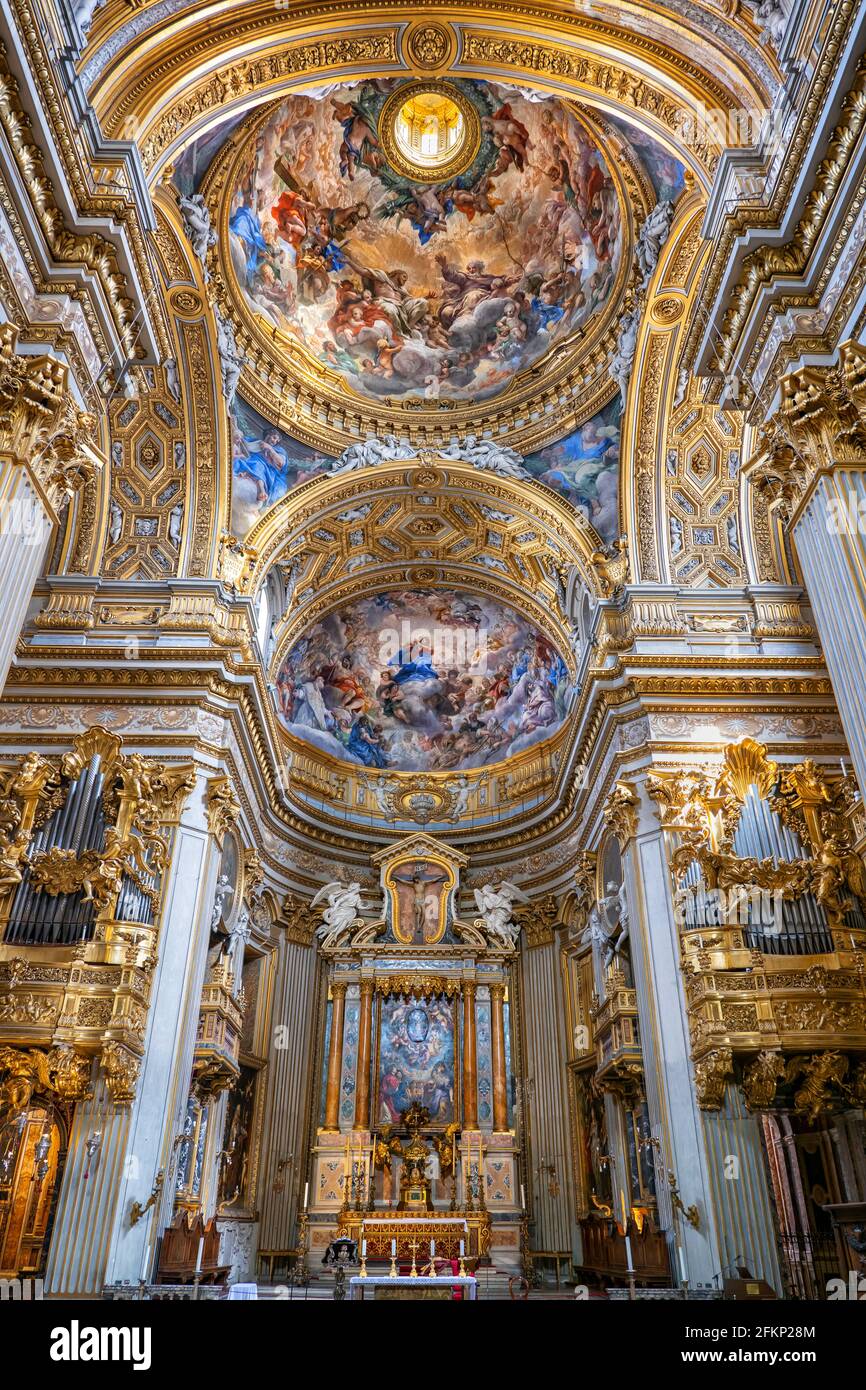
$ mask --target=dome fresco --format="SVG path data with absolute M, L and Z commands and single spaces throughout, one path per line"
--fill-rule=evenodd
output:
M 466 81 L 447 84 L 447 110 L 407 110 L 399 94 L 418 85 L 388 78 L 339 89 L 323 98 L 288 97 L 248 141 L 236 170 L 228 218 L 230 259 L 234 277 L 250 311 L 334 372 L 344 385 L 369 400 L 417 398 L 428 403 L 488 400 L 502 392 L 516 376 L 592 321 L 610 298 L 623 253 L 618 193 L 604 157 L 576 116 L 558 100 L 532 102 L 489 83 Z M 406 152 L 415 137 L 419 147 L 414 167 Z
M 565 663 L 546 637 L 515 610 L 487 598 L 453 590 L 410 589 L 384 593 L 357 601 L 319 622 L 292 647 L 276 675 L 278 703 L 286 727 L 299 738 L 334 757 L 377 769 L 441 771 L 475 767 L 503 760 L 556 733 L 565 715 L 570 686 Z

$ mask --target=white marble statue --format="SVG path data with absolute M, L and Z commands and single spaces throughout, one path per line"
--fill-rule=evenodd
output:
M 473 788 L 469 778 L 464 774 L 457 778 L 458 788 L 452 810 L 448 818 L 451 823 L 458 823 L 466 813 Z
M 382 777 L 367 785 L 380 811 L 387 820 L 392 821 L 396 818 L 396 813 L 389 799 L 392 794 L 399 788 L 399 783 L 395 778 Z
M 629 379 L 635 354 L 637 337 L 640 321 L 640 309 L 636 307 L 623 315 L 620 321 L 617 349 L 609 365 L 609 372 L 619 386 L 623 404 L 625 406 Z
M 228 875 L 224 873 L 218 877 L 210 925 L 212 931 L 216 930 L 224 913 L 226 903 L 234 895 L 234 888 Z
M 641 284 L 643 288 L 647 285 L 658 262 L 662 248 L 669 234 L 674 212 L 673 201 L 667 199 L 659 201 L 645 219 L 640 229 L 635 249 L 635 255 L 642 277 Z
M 240 989 L 242 975 L 241 970 L 237 968 L 239 963 L 242 964 L 245 946 L 252 933 L 252 922 L 250 913 L 247 909 L 243 908 L 230 928 L 223 952 L 224 958 L 231 963 L 235 981 L 234 994 Z
M 604 945 L 604 969 L 606 972 L 624 948 L 629 936 L 629 922 L 625 888 L 624 884 L 619 885 L 610 881 L 606 886 L 606 895 L 598 901 L 600 924 L 605 936 Z
M 222 392 L 228 408 L 232 405 L 241 373 L 243 360 L 237 347 L 232 323 L 217 310 L 215 314 L 217 325 L 217 350 L 220 361 L 222 377 Z
M 72 9 L 74 17 L 82 34 L 87 35 L 92 25 L 94 13 L 105 4 L 107 0 L 72 0 Z
M 123 524 L 123 513 L 121 508 L 115 499 L 111 499 L 109 511 L 109 539 L 111 544 L 115 544 L 120 540 Z
M 531 474 L 525 469 L 522 456 L 510 447 L 492 440 L 484 439 L 472 434 L 467 434 L 462 442 L 453 438 L 447 447 L 439 451 L 442 458 L 470 463 L 476 468 L 492 472 L 502 476 L 518 479 L 531 480 Z
M 217 242 L 216 232 L 211 224 L 210 214 L 203 196 L 197 192 L 189 196 L 181 196 L 179 202 L 184 228 L 193 250 L 203 269 L 205 282 L 209 277 L 205 263 L 209 249 Z
M 181 543 L 181 531 L 184 507 L 183 502 L 178 502 L 171 510 L 169 514 L 168 533 L 168 537 L 172 544 L 179 548 Z
M 770 43 L 778 50 L 784 37 L 789 18 L 789 10 L 783 0 L 758 0 L 755 10 L 755 20 L 761 32 L 761 39 L 763 43 Z
M 336 461 L 332 472 L 343 473 L 377 465 L 383 462 L 409 460 L 417 457 L 417 451 L 412 447 L 407 439 L 399 439 L 392 434 L 386 434 L 381 437 L 369 437 L 347 447 Z
M 180 380 L 177 361 L 174 357 L 168 357 L 163 364 L 165 370 L 166 386 L 169 393 L 174 401 L 179 404 L 181 400 L 181 391 Z
M 353 882 L 345 886 L 336 881 L 323 886 L 312 900 L 310 906 L 315 908 L 326 898 L 328 905 L 322 913 L 323 920 L 316 933 L 317 938 L 323 946 L 335 945 L 354 923 L 362 908 L 361 888 L 359 882 Z
M 519 936 L 519 926 L 513 922 L 513 911 L 515 898 L 528 903 L 528 898 L 522 890 L 507 881 L 503 881 L 497 885 L 487 884 L 474 891 L 475 900 L 484 930 L 490 937 L 512 947 Z

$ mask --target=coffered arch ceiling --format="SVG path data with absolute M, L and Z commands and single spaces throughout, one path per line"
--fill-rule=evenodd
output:
M 589 655 L 588 616 L 594 604 L 596 537 L 590 526 L 543 486 L 494 476 L 471 466 L 432 456 L 310 481 L 285 498 L 250 534 L 257 560 L 251 583 L 260 592 L 269 591 L 268 576 L 279 574 L 282 610 L 274 613 L 268 665 L 291 773 L 286 790 L 296 809 L 326 827 L 354 832 L 367 820 L 367 833 L 420 823 L 473 833 L 550 813 L 566 789 L 572 734 L 566 719 Z M 459 805 L 460 830 L 451 823 Z
M 227 0 L 214 4 L 163 0 L 132 16 L 111 6 L 95 18 L 80 73 L 107 134 L 139 140 L 147 168 L 153 172 L 221 113 L 322 82 L 406 72 L 517 80 L 542 90 L 597 101 L 602 108 L 631 110 L 660 135 L 680 140 L 683 155 L 682 115 L 700 104 L 711 110 L 766 107 L 779 85 L 779 72 L 748 6 L 729 16 L 693 0 L 673 0 L 668 5 L 595 3 L 578 9 L 569 4 L 428 5 L 421 20 L 407 15 L 406 5 L 294 5 L 290 9 L 275 8 L 271 0 L 245 5 L 240 12 Z M 696 173 L 702 160 L 712 163 L 713 151 L 695 148 Z

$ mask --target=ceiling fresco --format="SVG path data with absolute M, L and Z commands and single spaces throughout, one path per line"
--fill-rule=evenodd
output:
M 253 525 L 294 487 L 334 469 L 334 457 L 300 442 L 262 417 L 250 404 L 237 396 L 230 414 L 232 437 L 232 533 L 242 541 Z M 589 521 L 607 543 L 620 536 L 618 495 L 622 401 L 618 396 L 577 430 L 525 458 L 525 472 L 558 493 Z
M 298 738 L 339 759 L 378 769 L 441 771 L 477 767 L 503 760 L 556 733 L 563 721 L 571 688 L 565 663 L 546 637 L 516 611 L 489 598 L 450 589 L 411 588 L 361 599 L 320 621 L 295 644 L 281 664 L 276 677 L 278 705 L 285 725 Z
M 528 456 L 524 464 L 531 475 L 558 493 L 587 518 L 607 543 L 617 539 L 620 533 L 618 497 L 622 403 L 619 395 L 601 411 L 564 438 Z
M 372 401 L 415 399 L 430 406 L 489 400 L 504 392 L 515 377 L 590 324 L 610 300 L 622 255 L 623 234 L 617 190 L 603 155 L 573 112 L 557 101 L 532 102 L 489 83 L 473 81 L 439 84 L 439 109 L 407 101 L 419 84 L 384 78 L 337 90 L 323 99 L 296 95 L 285 100 L 249 138 L 235 168 L 228 220 L 231 273 L 249 311 L 276 333 L 305 350 L 355 394 Z
M 230 414 L 232 449 L 232 533 L 239 539 L 243 539 L 257 520 L 294 487 L 330 469 L 333 463 L 332 457 L 298 441 L 266 420 L 249 404 L 236 395 Z

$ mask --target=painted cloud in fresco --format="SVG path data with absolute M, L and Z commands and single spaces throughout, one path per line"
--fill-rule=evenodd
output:
M 609 298 L 622 252 L 618 195 L 603 157 L 573 114 L 555 100 L 533 104 L 482 82 L 456 83 L 480 114 L 484 136 L 472 167 L 446 184 L 422 185 L 396 173 L 385 159 L 377 131 L 378 114 L 398 80 L 388 78 L 340 89 L 323 99 L 291 96 L 273 113 L 250 147 L 233 195 L 229 220 L 233 271 L 251 310 L 298 342 L 363 396 L 465 401 L 494 397 L 521 371 L 590 320 Z
M 333 756 L 374 769 L 445 770 L 479 766 L 505 758 L 554 734 L 564 719 L 569 691 L 567 668 L 545 637 L 516 612 L 485 597 L 452 591 L 412 589 L 365 598 L 321 621 L 292 648 L 276 677 L 279 704 L 285 724 L 292 733 Z
M 619 476 L 621 400 L 618 396 L 614 401 L 573 433 L 526 458 L 526 467 L 535 478 L 553 489 L 585 515 L 606 542 L 611 542 L 619 536 L 618 493 Z
M 256 521 L 295 486 L 328 470 L 332 465 L 332 458 L 301 443 L 268 422 L 237 395 L 231 409 L 232 462 L 232 532 L 241 541 Z

